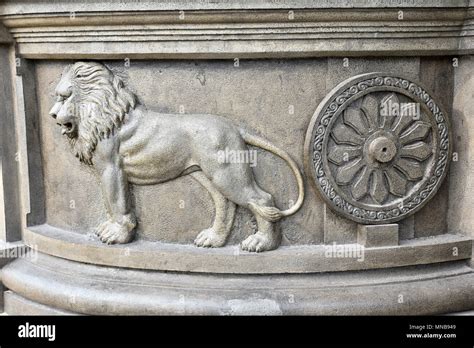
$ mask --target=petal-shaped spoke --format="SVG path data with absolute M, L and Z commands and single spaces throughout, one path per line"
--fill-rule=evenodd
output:
M 406 180 L 401 173 L 400 173 L 394 168 L 388 168 L 385 172 L 386 177 L 388 182 L 389 190 L 390 193 L 397 196 L 402 197 L 406 192 L 407 181 Z
M 343 124 L 337 124 L 332 131 L 332 136 L 336 143 L 341 144 L 357 145 L 361 145 L 363 141 L 361 137 L 350 127 L 347 126 Z
M 359 200 L 365 196 L 368 192 L 369 181 L 372 170 L 368 167 L 366 166 L 363 170 L 361 174 L 357 179 L 352 187 L 351 191 L 353 196 L 355 200 Z
M 379 113 L 379 103 L 377 99 L 373 96 L 369 94 L 369 95 L 365 96 L 362 102 L 361 107 L 362 108 L 369 123 L 369 125 L 370 129 L 375 130 L 379 128 L 379 123 L 378 119 Z
M 390 130 L 393 124 L 395 119 L 399 116 L 400 112 L 400 105 L 398 97 L 393 93 L 392 93 L 385 96 L 382 100 L 380 106 L 380 110 L 381 126 L 386 130 Z
M 388 193 L 384 178 L 382 171 L 378 170 L 375 170 L 373 176 L 372 184 L 371 186 L 370 193 L 373 200 L 379 204 L 383 204 L 383 203 L 386 199 L 388 195 Z
M 403 172 L 408 178 L 408 179 L 413 181 L 422 178 L 424 174 L 424 170 L 422 166 L 417 162 L 402 158 L 401 158 L 396 162 L 395 166 Z
M 429 124 L 421 121 L 417 121 L 404 132 L 403 133 L 400 137 L 400 141 L 402 145 L 403 145 L 426 138 L 431 128 Z
M 350 183 L 361 168 L 365 166 L 365 164 L 361 157 L 339 168 L 336 177 L 336 181 L 338 184 L 345 185 Z
M 361 147 L 347 146 L 339 145 L 331 148 L 328 153 L 328 160 L 333 163 L 340 165 L 346 163 L 356 157 L 361 156 L 362 152 Z
M 421 161 L 425 160 L 432 155 L 433 151 L 426 143 L 422 142 L 419 141 L 412 144 L 403 146 L 400 151 L 400 156 L 415 159 L 419 161 Z
M 344 115 L 344 123 L 350 126 L 354 129 L 361 135 L 365 136 L 367 134 L 368 130 L 368 126 L 366 120 L 365 122 L 365 117 L 360 109 L 355 108 L 351 107 L 349 107 L 345 110 Z
M 409 115 L 403 115 L 401 114 L 396 117 L 394 122 L 393 123 L 392 130 L 395 136 L 397 136 L 409 125 L 414 122 L 413 116 Z

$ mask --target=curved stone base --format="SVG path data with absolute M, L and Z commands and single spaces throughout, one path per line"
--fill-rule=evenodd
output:
M 5 305 L 4 312 L 10 315 L 44 316 L 63 315 L 76 315 L 76 313 L 66 311 L 49 306 L 33 301 L 27 299 L 11 291 L 6 291 L 4 294 L 4 299 Z
M 134 315 L 164 315 L 168 314 L 197 315 L 400 315 L 412 314 L 416 315 L 439 314 L 474 309 L 472 290 L 474 286 L 474 270 L 461 261 L 428 265 L 377 270 L 311 274 L 261 275 L 216 275 L 201 273 L 183 273 L 133 270 L 84 264 L 39 253 L 37 260 L 17 259 L 2 270 L 2 279 L 6 287 L 18 295 L 35 302 L 63 311 L 87 314 Z

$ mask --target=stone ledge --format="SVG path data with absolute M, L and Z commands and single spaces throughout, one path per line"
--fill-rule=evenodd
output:
M 471 54 L 474 50 L 474 9 L 466 2 L 429 1 L 423 4 L 397 3 L 387 0 L 361 2 L 349 5 L 332 1 L 320 2 L 304 1 L 252 1 L 242 4 L 225 1 L 207 2 L 186 2 L 172 1 L 156 3 L 116 4 L 108 1 L 82 2 L 59 1 L 54 4 L 36 4 L 33 12 L 23 3 L 0 5 L 0 20 L 9 29 L 18 45 L 19 54 L 26 58 L 39 59 L 78 59 L 82 58 L 113 59 L 134 58 L 138 59 L 173 58 L 207 59 L 304 57 L 374 55 L 426 55 Z M 402 8 L 403 20 L 397 18 Z M 185 11 L 184 18 L 176 8 Z
M 278 9 L 340 9 L 401 8 L 466 8 L 470 1 L 448 0 L 426 0 L 422 2 L 409 0 L 378 0 L 374 1 L 360 0 L 353 0 L 349 2 L 334 0 L 248 0 L 240 2 L 224 0 L 200 1 L 166 0 L 156 1 L 152 0 L 126 1 L 117 2 L 112 0 L 58 0 L 53 3 L 49 2 L 37 2 L 33 8 L 28 1 L 20 0 L 8 2 L 0 6 L 0 14 L 33 13 L 56 13 L 72 11 L 108 11 L 112 10 L 121 11 L 137 11 L 145 9 L 149 11 L 183 10 L 224 10 Z
M 184 245 L 139 240 L 130 244 L 120 245 L 104 245 L 95 237 L 64 230 L 47 225 L 40 225 L 24 230 L 24 242 L 32 248 L 44 253 L 72 260 L 95 264 L 122 267 L 173 271 L 194 272 L 271 274 L 282 273 L 306 273 L 369 269 L 395 267 L 469 259 L 472 251 L 472 240 L 466 237 L 448 234 L 431 237 L 401 241 L 399 246 L 368 248 L 364 249 L 363 260 L 356 251 L 361 250 L 361 246 L 357 244 L 336 245 L 331 257 L 327 256 L 328 246 L 321 245 L 281 247 L 279 249 L 259 254 L 240 251 L 239 246 L 229 246 L 213 249 Z M 338 257 L 338 247 L 353 252 L 349 257 Z
M 26 259 L 18 259 L 8 265 L 3 271 L 6 286 L 16 294 L 27 299 L 53 308 L 78 313 L 100 315 L 269 315 L 421 315 L 449 313 L 474 309 L 474 299 L 471 294 L 474 283 L 474 271 L 461 262 L 392 269 L 388 272 L 381 270 L 301 275 L 233 275 L 219 276 L 204 274 L 182 274 L 100 267 L 65 260 L 45 255 L 39 255 L 38 261 L 33 263 Z

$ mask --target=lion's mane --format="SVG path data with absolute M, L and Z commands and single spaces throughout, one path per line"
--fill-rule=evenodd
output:
M 120 128 L 126 114 L 137 105 L 137 101 L 136 96 L 129 90 L 125 86 L 122 78 L 107 67 L 99 63 L 91 62 L 78 62 L 71 67 L 69 72 L 73 91 L 73 104 L 79 120 L 77 137 L 71 138 L 70 142 L 74 152 L 81 162 L 92 165 L 92 159 L 94 151 L 99 141 L 108 138 L 115 130 Z

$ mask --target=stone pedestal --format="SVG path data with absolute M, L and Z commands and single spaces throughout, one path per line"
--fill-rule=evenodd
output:
M 398 224 L 388 224 L 384 225 L 358 225 L 358 243 L 368 248 L 372 247 L 395 246 L 399 245 L 399 228 Z
M 36 3 L 20 1 L 0 5 L 0 72 L 3 87 L 0 91 L 0 252 L 0 261 L 5 313 L 16 315 L 36 314 L 145 315 L 404 315 L 439 314 L 473 310 L 472 225 L 473 187 L 471 143 L 474 76 L 473 41 L 469 28 L 474 10 L 469 4 L 431 0 L 418 4 L 381 1 L 352 4 L 301 1 L 127 2 L 98 1 L 88 4 L 60 0 Z M 27 245 L 29 253 L 12 254 Z M 400 115 L 413 110 L 409 120 Z

